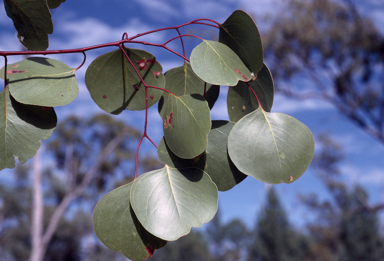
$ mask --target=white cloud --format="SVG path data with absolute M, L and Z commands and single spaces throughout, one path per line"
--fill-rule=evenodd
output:
M 347 179 L 352 185 L 357 184 L 367 185 L 372 186 L 380 186 L 384 185 L 384 168 L 376 168 L 378 167 L 368 168 L 362 169 L 361 166 L 357 166 L 356 164 L 346 164 L 341 167 L 342 174 L 346 175 Z
M 297 112 L 311 110 L 309 111 L 323 110 L 321 111 L 327 110 L 331 110 L 335 108 L 327 102 L 323 100 L 317 99 L 311 99 L 299 100 L 291 99 L 281 95 L 277 94 L 275 94 L 274 101 L 272 109 L 273 112 L 279 112 L 291 114 Z

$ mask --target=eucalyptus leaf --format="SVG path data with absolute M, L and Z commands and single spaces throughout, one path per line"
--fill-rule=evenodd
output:
M 138 220 L 130 204 L 130 194 L 132 183 L 129 183 L 114 190 L 102 197 L 95 207 L 93 215 L 93 224 L 95 233 L 100 240 L 111 250 L 120 252 L 128 258 L 135 261 L 148 259 L 152 254 L 153 250 L 164 246 L 167 242 L 154 236 L 144 229 Z
M 58 7 L 59 6 L 61 6 L 59 5 L 67 0 L 47 0 L 47 3 L 50 9 L 54 9 Z
M 210 112 L 207 101 L 200 95 L 196 94 L 189 94 L 178 97 L 170 94 L 165 94 L 163 101 L 159 105 L 160 115 L 163 120 L 163 128 L 165 141 L 172 152 L 181 158 L 188 159 L 194 158 L 203 153 L 207 145 L 207 136 L 210 130 L 211 126 Z
M 15 27 L 18 32 L 18 37 L 20 41 L 27 49 L 35 51 L 42 50 L 46 50 L 48 47 L 48 34 L 52 34 L 53 30 L 53 25 L 50 12 L 47 4 L 47 0 L 4 0 L 5 9 L 8 17 L 12 19 Z
M 7 75 L 10 93 L 18 102 L 31 105 L 55 107 L 69 104 L 78 96 L 78 87 L 75 76 L 75 69 L 69 67 L 65 64 L 57 60 L 39 57 L 31 57 L 24 60 L 8 65 L 7 70 Z M 3 78 L 4 72 L 4 66 L 0 71 L 0 77 Z
M 132 207 L 138 219 L 147 231 L 160 238 L 171 241 L 176 239 L 189 233 L 192 227 L 198 227 L 212 219 L 217 211 L 218 203 L 218 193 L 217 188 L 208 175 L 202 171 L 196 168 L 191 168 L 177 169 L 166 166 L 162 169 L 153 171 L 143 174 L 136 179 L 132 186 L 130 194 L 131 202 Z
M 225 44 L 231 48 L 240 58 L 250 71 L 255 74 L 260 71 L 263 65 L 263 51 L 261 39 L 259 31 L 252 18 L 245 12 L 240 10 L 235 10 L 221 26 L 220 24 L 219 41 Z
M 259 106 L 258 102 L 253 93 L 247 84 L 240 81 L 237 86 L 229 88 L 227 96 L 227 105 L 229 117 L 231 121 L 236 122 L 244 116 L 251 112 L 256 110 Z M 272 107 L 274 96 L 274 83 L 270 72 L 265 63 L 263 67 L 257 75 L 256 79 L 248 83 L 257 96 L 261 104 L 264 111 L 270 112 Z
M 245 116 L 236 123 L 229 135 L 228 140 L 228 152 L 233 162 L 240 171 L 261 181 L 272 184 L 283 183 L 290 183 L 298 179 L 305 171 L 311 162 L 314 152 L 314 140 L 309 128 L 296 119 L 288 115 L 280 113 L 272 113 L 264 112 L 260 108 L 255 111 Z
M 19 159 L 22 164 L 35 155 L 40 146 L 40 141 L 49 138 L 57 124 L 57 120 L 55 112 L 53 108 L 25 105 L 18 102 L 10 95 L 8 90 L 6 87 L 0 94 L 0 170 L 6 168 L 11 168 L 15 167 L 15 159 Z
M 185 62 L 183 66 L 172 69 L 166 72 L 165 76 L 166 80 L 166 84 L 165 88 L 177 96 L 180 96 L 188 94 L 199 94 L 204 96 L 204 92 L 205 82 L 194 73 L 189 63 Z M 220 86 L 213 85 L 206 83 L 206 92 L 205 99 L 206 99 L 211 110 L 214 104 L 218 98 L 220 90 Z
M 105 111 L 114 114 L 120 114 L 124 109 L 133 110 L 142 110 L 146 109 L 146 104 L 145 87 L 142 83 L 136 72 L 120 49 L 101 55 L 92 62 L 88 68 L 85 77 L 85 81 L 92 98 L 99 107 Z M 143 50 L 125 48 L 124 50 L 147 85 L 163 88 L 165 87 L 165 79 L 162 73 L 162 68 L 153 55 Z M 148 102 L 148 108 L 159 101 L 164 91 L 152 88 L 148 88 L 147 92 Z
M 213 182 L 217 185 L 219 191 L 225 191 L 229 190 L 239 183 L 244 180 L 247 176 L 240 172 L 232 162 L 228 155 L 227 145 L 228 141 L 228 136 L 233 127 L 236 123 L 225 121 L 212 121 L 212 128 L 208 136 L 208 145 L 206 151 L 206 164 L 204 170 L 211 178 Z
M 215 85 L 222 85 L 235 86 L 240 81 L 248 81 L 252 79 L 251 73 L 238 56 L 227 46 L 219 42 L 205 40 L 193 49 L 190 60 L 193 71 L 203 80 L 208 83 Z

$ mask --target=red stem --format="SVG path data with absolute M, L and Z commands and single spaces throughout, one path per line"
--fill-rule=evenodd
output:
M 263 109 L 261 104 L 256 94 L 248 82 L 245 83 L 247 84 L 249 88 L 252 92 L 256 99 L 261 110 L 264 111 L 264 109 Z

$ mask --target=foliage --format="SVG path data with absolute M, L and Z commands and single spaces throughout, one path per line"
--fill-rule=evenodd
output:
M 84 53 L 84 60 L 88 50 L 116 45 L 116 50 L 102 55 L 95 59 L 88 68 L 85 77 L 86 84 L 92 98 L 101 109 L 112 114 L 118 114 L 125 110 L 145 110 L 145 124 L 143 133 L 137 147 L 134 181 L 118 188 L 105 195 L 96 206 L 93 219 L 95 232 L 108 247 L 134 260 L 142 260 L 151 256 L 154 250 L 165 245 L 167 240 L 175 240 L 189 233 L 192 227 L 200 226 L 212 219 L 217 210 L 218 190 L 228 190 L 249 176 L 271 184 L 290 183 L 298 179 L 306 170 L 314 154 L 314 140 L 310 131 L 305 125 L 288 115 L 270 112 L 273 101 L 274 86 L 271 74 L 263 61 L 263 51 L 258 30 L 251 17 L 243 11 L 235 11 L 223 24 L 207 19 L 199 19 L 174 27 L 155 30 L 130 37 L 125 32 L 121 41 L 70 50 L 23 52 L 0 52 L 5 58 L 5 65 L 0 71 L 5 83 L 0 106 L 1 119 L 0 128 L 3 137 L 0 141 L 1 152 L 0 169 L 14 167 L 14 159 L 19 158 L 22 163 L 34 155 L 41 140 L 46 139 L 50 136 L 56 123 L 56 116 L 53 107 L 66 105 L 74 99 L 77 93 L 77 85 L 74 74 L 82 65 L 77 68 L 70 68 L 57 60 L 34 57 L 7 65 L 8 55 L 27 55 L 67 53 Z M 46 0 L 35 0 L 39 5 L 32 9 L 28 0 L 5 0 L 5 5 L 8 15 L 14 22 L 20 40 L 29 50 L 46 50 L 48 34 L 52 33 L 51 19 L 47 12 L 48 6 Z M 163 120 L 164 136 L 158 154 L 165 164 L 163 168 L 145 173 L 137 177 L 138 153 L 142 141 L 145 137 L 157 147 L 147 134 L 148 123 L 147 118 L 148 108 L 157 103 L 160 116 Z M 161 66 L 155 56 L 143 50 L 126 48 L 125 43 L 135 43 L 160 47 L 182 58 L 184 64 L 164 74 Z M 236 91 L 229 91 L 228 106 L 232 121 L 211 122 L 210 111 L 218 95 L 219 85 L 228 85 Z M 181 34 L 180 29 L 195 24 L 209 26 L 219 29 L 219 42 L 206 40 L 194 35 Z M 179 35 L 162 44 L 137 41 L 139 37 L 162 30 L 176 30 Z M 190 60 L 186 58 L 183 41 L 184 37 L 196 37 L 203 41 L 192 50 Z M 120 239 L 134 236 L 138 246 L 132 248 L 121 245 Z M 166 44 L 177 39 L 181 40 L 182 54 L 170 49 Z M 62 1 L 49 1 L 49 7 L 57 7 Z

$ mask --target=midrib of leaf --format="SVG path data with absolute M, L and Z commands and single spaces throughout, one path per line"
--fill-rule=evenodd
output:
M 222 58 L 220 54 L 216 52 L 216 50 L 211 46 L 213 45 L 211 45 L 206 41 L 205 41 L 210 48 L 216 53 L 220 60 L 222 60 L 224 64 L 225 64 L 227 68 L 230 68 L 223 58 Z M 232 74 L 236 76 L 237 79 L 237 74 L 236 74 L 231 70 L 228 71 L 232 72 Z
M 180 222 L 182 221 L 179 209 L 175 195 L 173 188 L 171 179 L 169 170 L 169 166 L 166 165 L 165 167 L 170 186 L 172 195 L 173 197 L 179 218 Z
M 194 115 L 187 105 L 183 102 L 181 98 L 177 96 L 174 96 L 179 99 L 181 103 L 185 106 L 192 116 L 192 117 L 196 123 L 199 127 L 199 128 L 204 135 L 204 132 L 202 128 L 198 122 Z M 191 97 L 193 98 L 192 95 Z
M 277 152 L 277 156 L 279 160 L 280 171 L 282 168 L 280 157 L 279 149 L 278 149 L 274 133 L 271 126 L 266 114 L 265 114 L 264 110 L 260 108 L 266 121 L 268 124 L 270 131 L 272 135 L 275 147 Z M 260 105 L 259 107 L 261 107 Z

